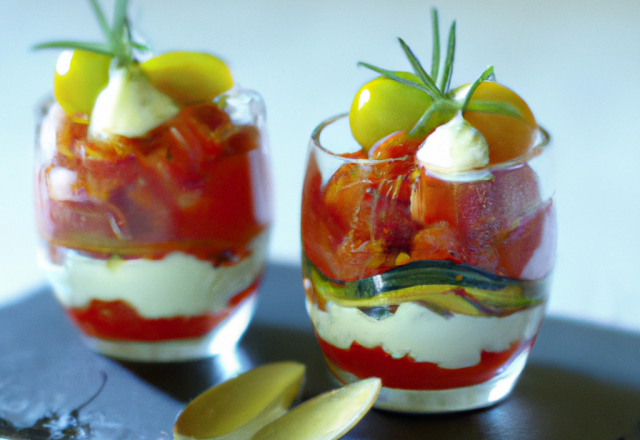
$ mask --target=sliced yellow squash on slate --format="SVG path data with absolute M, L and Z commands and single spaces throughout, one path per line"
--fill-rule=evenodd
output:
M 266 365 L 253 369 L 206 391 L 189 403 L 179 416 L 174 427 L 174 439 L 179 440 L 205 439 L 244 440 L 249 438 L 262 427 L 284 414 L 298 396 L 304 378 L 305 366 L 295 362 L 281 362 Z
M 307 440 L 331 440 L 340 438 L 361 420 L 373 405 L 378 397 L 381 387 L 381 381 L 377 378 L 369 378 L 346 386 L 321 395 L 304 402 L 289 412 L 264 427 L 253 436 L 250 440 L 280 440 L 284 439 Z

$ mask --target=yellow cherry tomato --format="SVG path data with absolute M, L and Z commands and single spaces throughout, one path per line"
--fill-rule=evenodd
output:
M 165 53 L 154 57 L 142 63 L 140 67 L 155 88 L 169 96 L 179 105 L 186 105 L 210 100 L 233 86 L 233 79 L 229 69 L 223 61 L 213 55 L 199 52 L 175 51 Z
M 67 114 L 73 116 L 86 117 L 90 115 L 97 96 L 107 85 L 109 78 L 109 68 L 112 58 L 108 56 L 81 50 L 66 50 L 61 53 L 56 64 L 54 83 L 54 94 L 57 101 Z
M 467 111 L 463 115 L 464 119 L 468 122 L 482 134 L 487 142 L 489 147 L 490 164 L 502 163 L 519 157 L 527 153 L 534 144 L 538 133 L 538 126 L 533 114 L 524 100 L 513 91 L 506 87 L 495 82 L 485 81 L 480 84 L 471 98 L 471 104 L 475 101 L 490 101 L 508 103 L 521 115 L 522 120 L 504 115 Z
M 351 130 L 354 137 L 367 152 L 376 142 L 392 133 L 402 130 L 410 130 L 430 106 L 433 100 L 426 92 L 385 77 L 381 76 L 364 85 L 357 93 L 352 103 L 349 115 Z M 419 81 L 417 76 L 408 72 L 395 72 L 403 78 Z

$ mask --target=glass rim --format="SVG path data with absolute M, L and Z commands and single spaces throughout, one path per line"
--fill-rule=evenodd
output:
M 344 118 L 348 117 L 349 113 L 345 112 L 326 119 L 316 126 L 312 132 L 311 139 L 313 146 L 329 156 L 346 163 L 369 164 L 373 164 L 404 160 L 408 156 L 403 156 L 398 158 L 378 159 L 364 159 L 344 157 L 332 151 L 321 144 L 320 140 L 320 136 L 323 130 L 330 125 Z M 476 171 L 489 171 L 508 168 L 525 163 L 542 153 L 551 144 L 551 137 L 547 130 L 538 124 L 538 133 L 537 140 L 534 146 L 525 154 L 509 161 L 496 164 L 475 170 Z

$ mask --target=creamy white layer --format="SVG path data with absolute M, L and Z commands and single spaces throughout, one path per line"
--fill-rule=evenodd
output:
M 84 307 L 93 299 L 108 301 L 123 300 L 136 309 L 141 316 L 151 319 L 164 317 L 197 315 L 222 310 L 234 295 L 247 288 L 255 281 L 263 268 L 267 250 L 268 232 L 264 232 L 253 240 L 250 246 L 251 255 L 234 265 L 214 267 L 211 263 L 182 252 L 174 252 L 159 260 L 138 259 L 122 261 L 115 264 L 81 255 L 73 251 L 67 252 L 62 265 L 52 264 L 42 250 L 39 256 L 39 263 L 61 303 L 68 307 Z
M 414 303 L 404 303 L 399 306 L 395 314 L 384 319 L 377 320 L 352 307 L 343 307 L 333 302 L 328 302 L 324 311 L 311 304 L 307 305 L 312 322 L 319 336 L 330 344 L 343 349 L 348 349 L 354 341 L 367 348 L 381 347 L 393 357 L 399 358 L 408 354 L 418 362 L 432 362 L 443 368 L 459 368 L 476 365 L 480 362 L 482 351 L 499 352 L 509 349 L 511 343 L 530 339 L 535 336 L 543 319 L 545 310 L 544 305 L 539 306 L 504 317 L 476 317 L 461 315 L 446 318 Z

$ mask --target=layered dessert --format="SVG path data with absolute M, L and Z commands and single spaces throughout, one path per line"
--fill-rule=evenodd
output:
M 362 63 L 382 75 L 362 87 L 354 98 L 350 113 L 321 123 L 312 136 L 302 200 L 303 281 L 311 320 L 330 372 L 341 383 L 378 376 L 384 385 L 377 407 L 410 412 L 444 412 L 488 406 L 506 396 L 520 374 L 544 316 L 555 249 L 556 230 L 548 134 L 538 126 L 527 104 L 514 92 L 494 81 L 491 67 L 474 83 L 454 89 L 449 87 L 456 30 L 453 26 L 441 78 L 435 62 L 429 75 L 403 40 L 399 40 L 414 69 L 413 73 L 390 71 Z M 352 148 L 337 134 L 346 123 L 358 146 Z
M 55 70 L 54 99 L 44 104 L 37 136 L 36 183 L 36 211 L 38 231 L 43 241 L 38 260 L 68 315 L 95 349 L 117 357 L 147 360 L 170 360 L 206 356 L 233 347 L 248 324 L 254 306 L 258 283 L 264 266 L 271 213 L 264 126 L 264 107 L 259 94 L 234 85 L 228 67 L 214 55 L 196 52 L 172 52 L 154 55 L 142 44 L 130 40 L 125 0 L 117 0 L 113 27 L 107 29 L 109 43 L 95 53 L 94 46 L 78 42 L 61 54 Z M 69 42 L 53 42 L 38 47 L 69 47 Z M 135 51 L 141 51 L 145 61 L 137 61 Z

